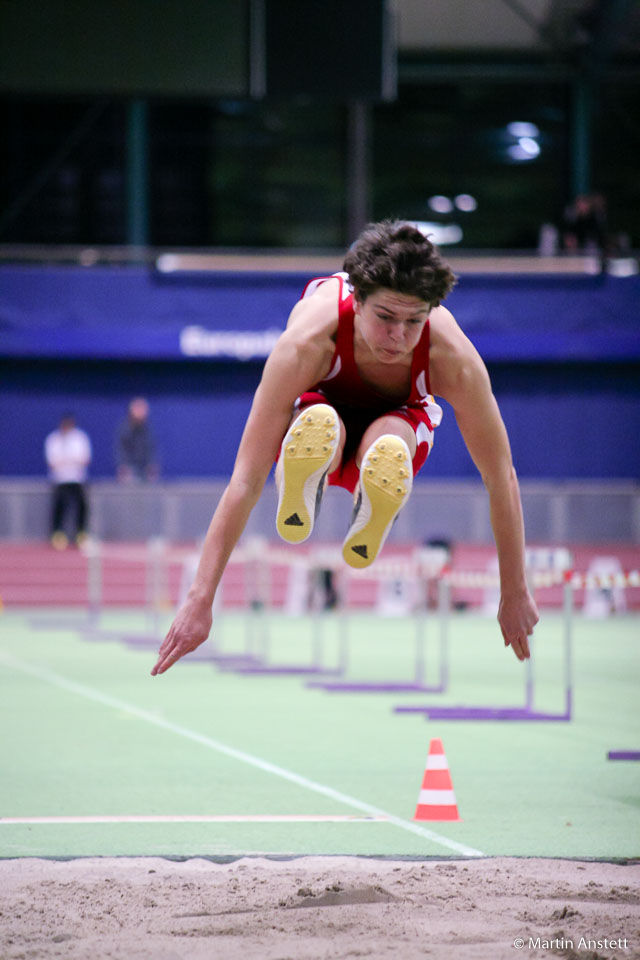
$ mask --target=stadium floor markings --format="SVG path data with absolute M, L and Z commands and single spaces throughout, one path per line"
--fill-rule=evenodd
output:
M 108 707 L 118 710 L 210 749 L 283 779 L 356 810 L 370 818 L 382 818 L 391 825 L 467 857 L 485 857 L 482 852 L 415 823 L 404 819 L 335 789 L 317 782 L 258 757 L 232 747 L 198 732 L 171 722 L 137 706 L 103 693 L 99 690 L 76 682 L 47 668 L 31 665 L 0 650 L 0 660 L 8 667 L 31 676 L 39 680 Z

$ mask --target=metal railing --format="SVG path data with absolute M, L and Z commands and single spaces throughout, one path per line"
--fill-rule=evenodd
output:
M 89 485 L 90 532 L 103 541 L 141 541 L 158 535 L 173 543 L 202 538 L 225 486 L 224 479 L 209 481 L 188 480 L 144 485 L 129 485 L 98 479 Z M 524 481 L 521 488 L 527 535 L 529 542 L 560 543 L 613 543 L 640 544 L 640 485 L 628 482 L 567 481 L 558 483 Z M 492 543 L 488 498 L 481 482 L 457 481 L 416 482 L 410 501 L 399 516 L 390 536 L 391 542 L 418 543 L 433 539 L 446 539 L 456 542 Z M 49 533 L 50 489 L 46 479 L 9 478 L 0 480 L 0 539 L 18 541 L 46 539 Z M 313 539 L 341 542 L 351 515 L 351 498 L 345 491 L 328 490 Z M 276 490 L 270 482 L 250 518 L 246 533 L 250 536 L 275 536 Z

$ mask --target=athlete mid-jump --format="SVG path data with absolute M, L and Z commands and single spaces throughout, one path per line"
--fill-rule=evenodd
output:
M 204 641 L 211 631 L 213 598 L 230 556 L 261 493 L 275 459 L 279 497 L 276 527 L 282 539 L 300 544 L 310 535 L 326 484 L 343 486 L 354 493 L 354 513 L 342 550 L 346 564 L 364 568 L 376 559 L 396 516 L 410 495 L 413 478 L 427 460 L 442 413 L 433 395 L 449 401 L 467 447 L 483 479 L 489 495 L 492 527 L 499 557 L 501 596 L 498 618 L 505 644 L 522 660 L 529 656 L 528 637 L 539 617 L 525 579 L 524 534 L 520 496 L 508 440 L 485 365 L 448 310 L 441 305 L 456 279 L 431 243 L 417 228 L 405 222 L 387 221 L 367 227 L 346 255 L 343 273 L 310 281 L 266 362 L 239 447 L 233 473 L 210 523 L 194 582 L 161 647 L 152 674 L 160 674 Z

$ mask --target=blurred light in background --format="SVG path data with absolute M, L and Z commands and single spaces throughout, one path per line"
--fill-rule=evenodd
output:
M 522 138 L 537 138 L 540 134 L 539 128 L 534 123 L 518 121 L 519 122 L 512 122 L 507 125 L 507 132 L 513 137 L 517 139 Z
M 531 138 L 520 138 L 517 144 L 510 145 L 507 149 L 507 153 L 512 160 L 519 162 L 526 161 L 530 161 L 536 158 L 540 153 L 540 147 L 538 143 Z
M 523 121 L 516 121 L 508 124 L 506 128 L 506 155 L 512 162 L 526 162 L 534 160 L 540 155 L 541 149 L 538 139 L 540 135 L 540 130 L 536 124 Z
M 413 225 L 416 227 L 437 246 L 450 245 L 461 242 L 463 236 L 463 232 L 460 226 L 456 224 L 442 224 L 425 221 L 413 221 Z
M 454 198 L 454 203 L 457 209 L 463 212 L 474 212 L 477 208 L 477 202 L 474 196 L 467 193 L 461 193 Z
M 434 195 L 429 198 L 428 203 L 429 208 L 435 212 L 441 214 L 445 214 L 450 213 L 453 209 L 453 203 L 449 197 L 442 195 Z

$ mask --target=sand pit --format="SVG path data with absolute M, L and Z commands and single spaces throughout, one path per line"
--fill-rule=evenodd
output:
M 201 859 L 178 862 L 156 858 L 103 858 L 56 861 L 33 859 L 0 861 L 0 960 L 25 960 L 60 957 L 71 960 L 309 960 L 356 957 L 442 960 L 562 957 L 571 960 L 640 959 L 640 861 L 625 864 L 508 858 L 414 862 L 344 857 L 305 857 L 287 861 L 247 858 L 220 865 Z

